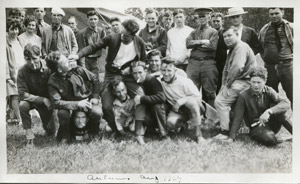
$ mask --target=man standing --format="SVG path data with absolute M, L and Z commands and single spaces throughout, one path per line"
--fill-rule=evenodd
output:
M 190 49 L 186 49 L 186 39 L 190 34 L 193 30 L 191 27 L 185 25 L 185 17 L 184 12 L 182 9 L 178 9 L 173 12 L 176 27 L 170 29 L 167 33 L 168 41 L 166 55 L 174 59 L 176 67 L 183 69 L 185 72 L 188 63 L 188 59 L 190 55 Z
M 17 83 L 20 102 L 19 105 L 23 126 L 26 131 L 27 144 L 33 145 L 33 141 L 35 136 L 32 130 L 32 126 L 31 119 L 29 111 L 32 109 L 36 109 L 38 111 L 41 118 L 46 135 L 50 136 L 55 134 L 55 126 L 51 126 L 51 117 L 53 112 L 49 98 L 48 94 L 47 85 L 48 79 L 50 78 L 51 72 L 47 67 L 45 61 L 40 59 L 40 48 L 35 45 L 27 44 L 24 49 L 24 58 L 27 63 L 19 70 L 18 75 Z
M 250 136 L 256 141 L 265 145 L 270 146 L 275 145 L 278 141 L 275 135 L 280 129 L 282 125 L 292 134 L 292 124 L 287 115 L 287 112 L 290 108 L 290 103 L 288 99 L 276 93 L 274 89 L 265 85 L 267 78 L 267 72 L 265 68 L 255 68 L 250 74 L 250 78 L 251 86 L 250 88 L 240 93 L 234 111 L 234 116 L 229 138 L 227 141 L 232 142 L 236 138 L 237 132 L 243 119 L 245 120 L 246 124 L 250 129 Z
M 76 19 L 75 16 L 70 16 L 67 21 L 68 21 L 68 24 L 70 28 L 71 28 L 75 35 L 76 36 L 79 31 L 77 27 L 77 23 L 78 24 Z
M 186 40 L 186 46 L 188 49 L 192 49 L 191 54 L 187 68 L 187 75 L 194 83 L 199 89 L 202 86 L 203 97 L 206 102 L 213 107 L 216 95 L 217 82 L 218 78 L 218 70 L 217 72 L 215 57 L 218 40 L 218 32 L 213 28 L 209 27 L 210 14 L 213 10 L 210 8 L 201 8 L 194 10 L 198 17 L 197 21 L 199 22 L 199 28 L 193 31 Z
M 67 143 L 71 141 L 70 128 L 70 122 L 71 112 L 78 110 L 86 112 L 89 118 L 90 128 L 90 133 L 94 136 L 98 134 L 100 121 L 102 114 L 101 101 L 99 100 L 100 84 L 95 75 L 84 68 L 79 66 L 71 68 L 69 60 L 63 55 L 57 51 L 49 54 L 46 59 L 48 67 L 54 72 L 51 76 L 48 82 L 48 91 L 53 107 L 54 108 L 58 109 L 58 117 L 60 126 L 59 127 L 57 135 L 57 140 L 58 142 L 62 141 Z
M 214 138 L 219 139 L 226 139 L 229 131 L 229 125 L 230 119 L 229 115 L 230 113 L 231 107 L 235 102 L 240 92 L 249 87 L 249 75 L 252 68 L 256 66 L 256 59 L 252 50 L 247 43 L 241 41 L 238 37 L 238 31 L 235 27 L 231 26 L 232 27 L 224 28 L 223 33 L 225 43 L 229 49 L 229 51 L 223 73 L 222 82 L 222 86 L 216 98 L 215 102 L 215 106 L 219 117 L 221 129 L 221 133 Z
M 45 28 L 43 32 L 42 33 L 42 52 L 43 56 L 45 56 L 49 54 L 49 53 L 53 51 L 57 51 L 57 50 L 64 55 L 67 56 L 71 54 L 75 54 L 78 50 L 78 47 L 76 39 L 74 34 L 71 28 L 67 26 L 62 24 L 62 19 L 65 14 L 63 10 L 59 8 L 52 8 L 51 13 L 51 18 L 52 22 L 51 26 Z
M 147 9 L 146 12 L 146 17 L 145 19 L 147 23 L 146 27 L 139 32 L 139 36 L 144 40 L 146 48 L 146 52 L 147 50 L 148 52 L 154 49 L 155 49 L 159 50 L 162 54 L 164 57 L 166 53 L 167 43 L 167 35 L 166 31 L 162 27 L 158 25 L 157 20 L 158 22 L 158 13 L 156 10 L 152 9 Z
M 93 10 L 92 10 L 88 12 L 87 11 L 87 16 L 89 23 L 89 27 L 87 27 L 83 29 L 77 34 L 76 38 L 77 38 L 79 50 L 80 50 L 87 46 L 97 42 L 106 35 L 103 29 L 98 26 L 97 27 L 99 20 L 99 15 L 97 11 Z M 79 64 L 80 65 L 87 68 L 90 71 L 95 74 L 96 77 L 99 78 L 99 57 L 100 59 L 102 52 L 102 48 L 94 53 L 88 55 L 83 58 L 80 59 Z
M 37 23 L 37 35 L 41 37 L 42 37 L 42 32 L 43 32 L 45 28 L 49 27 L 51 26 L 44 21 L 44 17 L 46 13 L 44 8 L 36 8 L 34 9 L 34 13 Z
M 127 87 L 130 97 L 134 98 L 133 97 L 138 94 L 140 95 L 144 95 L 143 89 L 137 84 L 133 77 L 129 74 L 130 68 L 130 63 L 134 60 L 139 60 L 144 61 L 146 57 L 144 41 L 136 35 L 139 29 L 138 23 L 132 19 L 128 19 L 130 20 L 125 20 L 122 24 L 124 28 L 121 33 L 115 34 L 111 34 L 99 40 L 99 41 L 84 48 L 77 54 L 69 56 L 70 59 L 76 60 L 84 56 L 91 54 L 100 49 L 108 47 L 108 52 L 106 60 L 107 61 L 104 82 L 102 86 L 103 90 L 101 94 L 102 100 L 103 105 L 104 117 L 114 132 L 119 133 L 116 127 L 114 115 L 112 110 L 114 97 L 112 91 L 107 87 L 114 78 L 121 76 Z M 136 135 L 137 140 L 140 144 L 144 144 L 143 136 L 144 134 L 143 124 L 145 119 L 145 106 L 141 104 L 136 106 L 135 115 Z
M 280 82 L 288 98 L 291 102 L 292 107 L 293 105 L 293 24 L 283 19 L 284 11 L 282 8 L 269 8 L 269 16 L 271 21 L 263 27 L 260 31 L 259 39 L 263 49 L 261 55 L 265 63 L 265 67 L 267 68 L 268 72 L 267 85 L 271 87 L 278 92 L 278 86 L 279 82 Z
M 224 17 L 229 17 L 229 20 L 232 25 L 238 30 L 238 34 L 239 34 L 238 38 L 245 42 L 250 46 L 253 51 L 255 55 L 260 52 L 261 48 L 261 46 L 258 40 L 258 37 L 254 29 L 243 25 L 242 22 L 243 18 L 243 14 L 245 14 L 248 12 L 245 12 L 243 8 L 239 7 L 235 7 L 228 9 L 228 14 Z
M 191 114 L 191 120 L 192 124 L 195 128 L 195 136 L 198 143 L 204 142 L 206 140 L 202 137 L 202 133 L 200 128 L 201 120 L 200 111 L 201 103 L 202 99 L 201 94 L 197 88 L 192 81 L 188 78 L 183 77 L 179 75 L 175 75 L 176 68 L 172 60 L 163 60 L 162 62 L 161 71 L 163 75 L 163 78 L 161 83 L 167 99 L 167 101 L 171 107 L 171 111 L 168 115 L 168 125 L 174 124 L 174 122 L 171 122 L 172 116 L 176 116 L 177 113 Z M 176 125 L 173 127 L 177 127 Z
M 134 98 L 134 100 L 136 105 L 140 104 L 144 104 L 147 108 L 147 112 L 149 112 L 149 116 L 151 120 L 153 119 L 154 121 L 150 121 L 151 124 L 146 128 L 150 129 L 154 129 L 158 126 L 160 137 L 163 138 L 163 139 L 167 137 L 166 122 L 166 110 L 165 105 L 166 97 L 163 91 L 161 84 L 156 77 L 148 75 L 146 71 L 146 65 L 144 62 L 140 61 L 136 61 L 131 64 L 131 67 L 132 75 L 139 85 L 141 85 L 145 93 L 146 94 L 142 96 L 137 94 Z
M 111 29 L 112 33 L 121 33 L 122 29 L 123 29 L 121 21 L 118 17 L 113 17 L 110 19 Z

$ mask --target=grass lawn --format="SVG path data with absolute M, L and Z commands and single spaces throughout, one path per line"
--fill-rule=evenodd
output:
M 226 144 L 209 139 L 217 133 L 217 129 L 209 125 L 203 125 L 202 129 L 204 137 L 208 139 L 208 143 L 204 145 L 198 144 L 191 140 L 190 131 L 171 136 L 171 140 L 166 140 L 160 141 L 154 137 L 146 137 L 147 144 L 142 146 L 133 140 L 117 140 L 113 139 L 111 134 L 107 133 L 89 143 L 84 142 L 68 145 L 57 145 L 54 138 L 46 137 L 40 123 L 36 122 L 34 125 L 34 131 L 36 135 L 35 148 L 29 148 L 25 146 L 26 139 L 25 132 L 22 127 L 9 125 L 7 127 L 7 170 L 8 174 L 38 174 L 61 173 L 78 174 L 93 173 L 97 174 L 104 173 L 288 173 L 292 172 L 292 142 L 285 142 L 271 148 L 259 145 L 254 142 L 246 135 L 240 135 L 237 141 L 231 144 Z M 283 127 L 279 134 L 289 134 Z

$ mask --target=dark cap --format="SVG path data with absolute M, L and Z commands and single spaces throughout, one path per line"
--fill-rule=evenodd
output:
M 200 14 L 206 14 L 214 11 L 213 10 L 212 8 L 198 8 L 194 10 L 195 13 Z

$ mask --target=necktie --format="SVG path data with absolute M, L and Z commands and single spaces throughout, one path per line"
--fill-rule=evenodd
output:
M 276 43 L 278 50 L 279 52 L 281 50 L 282 46 L 279 34 L 278 29 L 279 28 L 281 24 L 273 24 L 275 37 Z

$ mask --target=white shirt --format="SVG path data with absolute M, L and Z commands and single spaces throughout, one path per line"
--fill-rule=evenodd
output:
M 11 42 L 12 46 L 12 47 L 16 61 L 17 66 L 18 70 L 26 63 L 24 58 L 23 49 L 20 44 L 18 40 L 15 40 Z
M 115 65 L 119 67 L 130 61 L 134 59 L 136 55 L 136 51 L 135 50 L 133 40 L 132 42 L 127 45 L 126 45 L 121 42 L 121 44 L 118 52 L 116 57 L 113 62 Z
M 30 44 L 35 45 L 38 46 L 41 50 L 42 42 L 42 41 L 40 37 L 35 34 L 31 35 L 33 36 L 27 36 L 29 35 L 25 32 L 20 35 L 18 37 L 20 41 L 22 48 L 24 49 L 27 44 L 32 43 Z
M 190 49 L 187 49 L 186 46 L 186 39 L 190 34 L 193 30 L 194 29 L 188 26 L 185 26 L 181 28 L 175 27 L 171 29 L 167 32 L 168 42 L 167 55 L 176 60 L 177 60 L 175 64 L 178 64 L 187 63 L 187 58 L 189 57 L 190 53 Z
M 238 35 L 239 40 L 241 40 L 242 35 L 243 25 L 241 23 L 240 27 L 237 27 Z

